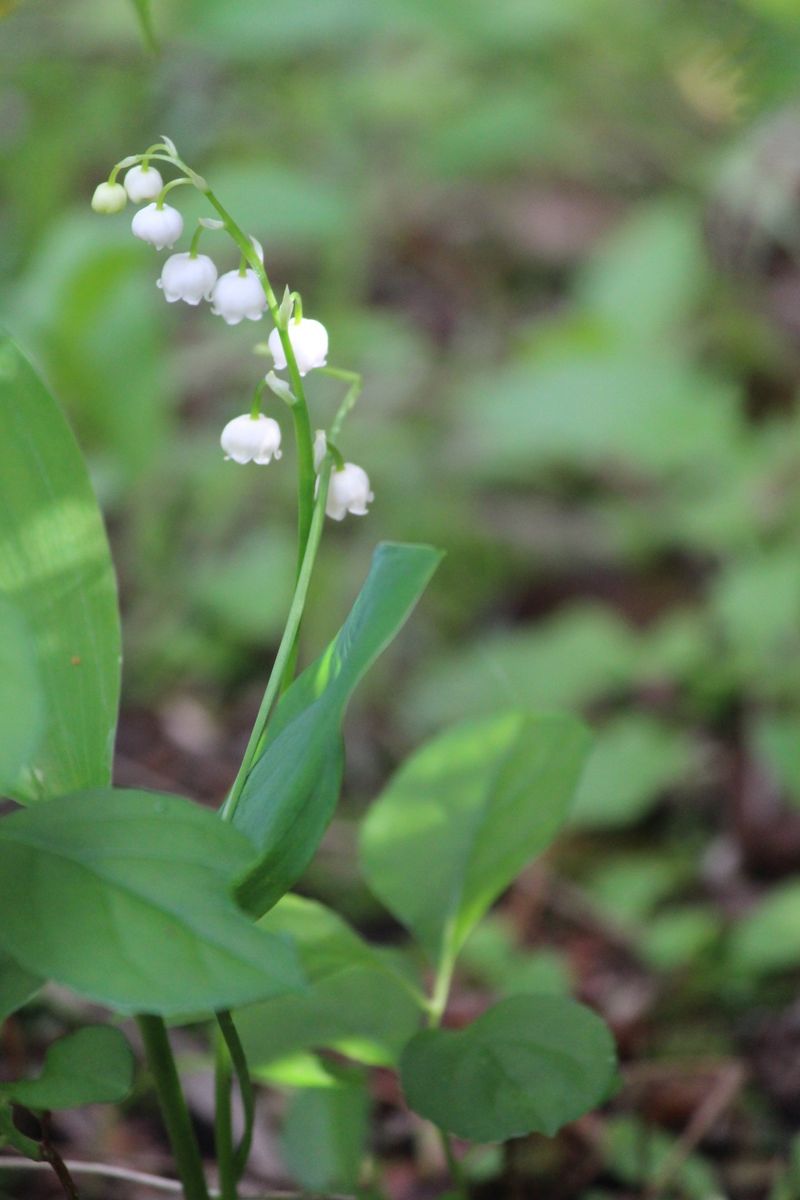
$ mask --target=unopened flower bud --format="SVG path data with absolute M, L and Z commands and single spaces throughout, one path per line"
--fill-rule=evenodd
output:
M 313 458 L 315 471 L 319 473 L 323 461 L 327 452 L 327 439 L 325 431 L 321 430 L 316 430 L 313 443 Z
M 137 164 L 131 167 L 126 173 L 124 179 L 124 187 L 128 197 L 134 203 L 155 200 L 163 189 L 163 180 L 159 170 L 149 165 L 145 167 Z
M 341 521 L 348 512 L 355 515 L 367 515 L 367 505 L 373 501 L 374 495 L 371 490 L 368 476 L 362 468 L 352 463 L 345 463 L 341 470 L 334 469 L 331 474 L 326 502 L 326 514 L 334 520 Z
M 217 269 L 210 257 L 200 254 L 192 256 L 188 251 L 171 255 L 165 260 L 157 286 L 162 289 L 166 300 L 171 303 L 182 300 L 191 305 L 196 306 L 204 299 L 209 301 L 217 278 Z
M 325 327 L 318 321 L 304 317 L 298 322 L 290 318 L 287 330 L 300 374 L 302 377 L 309 371 L 326 365 L 329 340 Z M 285 369 L 287 362 L 277 327 L 271 333 L 268 340 L 269 347 L 273 355 L 276 369 Z
M 266 296 L 255 272 L 248 268 L 243 274 L 238 270 L 229 271 L 220 276 L 212 293 L 212 312 L 223 317 L 227 324 L 236 325 L 246 318 L 250 320 L 259 320 L 267 306 Z
M 281 431 L 277 421 L 262 414 L 255 416 L 244 414 L 228 422 L 222 431 L 220 442 L 226 458 L 242 464 L 252 461 L 258 464 L 268 464 L 274 455 L 276 460 L 280 459 Z
M 92 196 L 91 206 L 94 211 L 103 214 L 114 214 L 123 210 L 127 202 L 127 194 L 122 184 L 106 182 L 98 184 Z
M 183 219 L 179 211 L 166 204 L 160 208 L 153 202 L 135 212 L 132 223 L 132 232 L 140 239 L 154 246 L 158 250 L 165 248 L 171 248 L 180 237 L 183 230 Z

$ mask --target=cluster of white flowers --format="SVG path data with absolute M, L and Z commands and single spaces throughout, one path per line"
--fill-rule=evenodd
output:
M 219 274 L 213 259 L 197 250 L 199 230 L 188 251 L 174 253 L 165 260 L 157 284 L 168 303 L 182 301 L 194 307 L 207 300 L 213 313 L 230 325 L 260 320 L 268 306 L 266 293 L 258 274 L 242 260 L 241 267 Z M 172 249 L 184 232 L 182 213 L 165 202 L 165 195 L 175 183 L 165 186 L 162 175 L 146 158 L 128 167 L 122 183 L 116 182 L 116 169 L 109 180 L 96 186 L 91 205 L 97 213 L 112 214 L 123 211 L 128 201 L 141 206 L 134 214 L 131 227 L 134 236 L 158 249 Z M 285 326 L 271 330 L 267 344 L 277 371 L 288 369 L 285 341 L 288 337 L 300 377 L 327 364 L 329 336 L 322 322 L 302 316 L 300 306 L 293 316 L 291 300 Z M 224 426 L 220 440 L 226 459 L 239 463 L 267 464 L 281 458 L 281 430 L 276 420 L 255 411 L 234 418 Z M 355 464 L 345 463 L 331 472 L 326 508 L 327 515 L 340 522 L 348 512 L 363 516 L 373 498 L 366 472 Z M 317 472 L 328 448 L 324 433 L 314 442 Z M 265 380 L 275 393 L 291 399 L 289 385 L 278 386 L 272 371 Z M 207 228 L 223 228 L 223 222 L 202 219 L 199 224 Z M 261 247 L 253 242 L 262 260 Z

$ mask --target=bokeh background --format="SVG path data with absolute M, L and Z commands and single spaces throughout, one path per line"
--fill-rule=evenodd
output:
M 306 654 L 316 651 L 342 620 L 379 538 L 433 541 L 449 555 L 424 605 L 360 694 L 348 723 L 349 766 L 343 811 L 303 887 L 349 913 L 373 937 L 395 936 L 355 873 L 354 824 L 401 756 L 450 720 L 515 704 L 582 711 L 598 734 L 570 831 L 547 861 L 527 873 L 468 951 L 453 1010 L 468 1018 L 495 989 L 572 987 L 611 1021 L 624 1055 L 623 1087 L 611 1107 L 551 1144 L 535 1138 L 484 1164 L 486 1195 L 527 1195 L 531 1178 L 544 1196 L 661 1195 L 789 1200 L 800 1195 L 800 1003 L 800 418 L 800 10 L 793 0 L 153 0 L 159 54 L 149 51 L 127 0 L 34 0 L 0 6 L 0 316 L 33 356 L 74 422 L 106 514 L 121 584 L 127 658 L 117 780 L 220 800 L 233 775 L 284 618 L 294 553 L 292 454 L 267 472 L 223 463 L 217 440 L 224 421 L 244 410 L 264 364 L 251 351 L 268 326 L 229 328 L 207 311 L 166 305 L 155 285 L 161 256 L 129 235 L 130 213 L 102 220 L 88 209 L 92 190 L 114 161 L 167 133 L 263 246 L 275 286 L 290 285 L 331 332 L 331 363 L 364 372 L 365 391 L 342 448 L 369 471 L 377 497 L 369 518 L 328 528 L 305 632 Z M 411 1164 L 407 1131 L 383 1093 L 377 1145 L 396 1196 L 421 1196 L 426 1162 Z M 124 1117 L 90 1134 L 103 1152 L 147 1143 L 146 1127 Z M 308 390 L 319 425 L 329 420 L 339 392 L 331 381 L 311 378 Z M 82 1150 L 86 1129 L 62 1129 Z

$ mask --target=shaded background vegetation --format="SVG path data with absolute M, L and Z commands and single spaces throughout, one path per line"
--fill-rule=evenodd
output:
M 374 672 L 351 718 L 345 805 L 305 889 L 338 905 L 375 936 L 396 936 L 354 873 L 353 824 L 404 752 L 451 719 L 515 704 L 582 711 L 598 733 L 569 837 L 506 898 L 494 925 L 474 940 L 450 1019 L 474 1015 L 492 994 L 522 987 L 574 988 L 613 1024 L 624 1058 L 624 1086 L 606 1114 L 586 1120 L 552 1144 L 533 1138 L 500 1159 L 476 1159 L 489 1195 L 535 1181 L 541 1195 L 800 1196 L 800 1162 L 791 1168 L 800 1090 L 800 436 L 796 399 L 800 361 L 800 17 L 794 0 L 291 0 L 165 0 L 154 7 L 161 54 L 144 50 L 133 6 L 110 0 L 46 0 L 19 5 L 0 26 L 0 315 L 36 359 L 73 420 L 106 512 L 121 582 L 126 641 L 126 691 L 117 780 L 220 798 L 231 780 L 284 617 L 293 559 L 293 477 L 289 458 L 267 473 L 222 463 L 219 428 L 243 408 L 264 363 L 250 352 L 267 327 L 228 328 L 207 312 L 166 305 L 155 287 L 159 258 L 129 235 L 129 216 L 97 219 L 87 201 L 112 162 L 167 133 L 264 247 L 274 282 L 301 290 L 307 311 L 330 327 L 332 363 L 364 371 L 366 391 L 343 448 L 370 472 L 377 497 L 370 517 L 329 528 L 305 633 L 309 654 L 338 626 L 378 538 L 433 541 L 449 552 L 432 593 L 395 651 Z M 377 1078 L 374 1149 L 398 1198 L 436 1185 L 437 1161 L 424 1146 L 412 1157 L 408 1120 Z M 157 1157 L 139 1101 L 113 1125 L 62 1129 L 77 1151 Z M 65 1016 L 56 1003 L 5 1034 L 9 1054 Z M 331 381 L 311 379 L 311 401 L 322 425 L 336 400 Z M 266 1177 L 281 1171 L 265 1133 Z

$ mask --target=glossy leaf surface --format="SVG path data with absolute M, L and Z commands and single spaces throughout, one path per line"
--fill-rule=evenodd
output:
M 43 734 L 24 763 L 25 771 L 10 793 L 22 802 L 44 799 L 77 789 L 105 785 L 109 780 L 119 692 L 120 642 L 115 579 L 104 529 L 83 459 L 61 411 L 31 366 L 11 340 L 0 335 L 0 530 L 0 592 L 23 614 L 36 651 L 36 665 L 46 703 Z
M 457 952 L 471 929 L 495 899 L 528 861 L 546 849 L 565 820 L 590 741 L 586 729 L 572 717 L 511 711 L 480 721 L 465 722 L 429 742 L 401 767 L 366 817 L 361 844 L 362 863 L 370 888 L 417 937 L 434 961 Z
M 206 810 L 180 797 L 153 793 L 101 789 L 69 796 L 14 813 L 0 822 L 0 945 L 20 964 L 119 1011 L 168 1015 L 230 1007 L 303 985 L 293 951 L 285 941 L 256 928 L 236 906 L 232 896 L 234 883 L 250 863 L 254 850 L 246 838 Z

